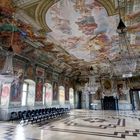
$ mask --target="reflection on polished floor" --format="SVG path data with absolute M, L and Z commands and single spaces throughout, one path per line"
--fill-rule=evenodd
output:
M 128 111 L 107 111 L 87 110 L 72 110 L 69 115 L 58 120 L 58 119 L 51 121 L 44 122 L 32 125 L 28 124 L 23 126 L 19 124 L 17 122 L 11 123 L 13 122 L 0 122 L 0 140 L 80 140 L 125 140 L 123 139 L 130 140 L 140 140 L 140 112 L 138 111 L 134 112 Z

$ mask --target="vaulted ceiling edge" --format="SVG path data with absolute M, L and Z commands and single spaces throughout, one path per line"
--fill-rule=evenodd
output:
M 113 0 L 97 0 L 106 10 L 109 16 L 111 16 L 115 14 L 115 6 L 113 2 L 111 1 Z
M 40 24 L 43 29 L 48 32 L 52 30 L 47 26 L 47 25 L 45 21 L 45 16 L 47 12 L 48 9 L 55 3 L 59 1 L 60 0 L 49 0 L 45 1 L 47 0 L 42 0 L 38 5 L 35 12 L 35 17 L 36 21 Z

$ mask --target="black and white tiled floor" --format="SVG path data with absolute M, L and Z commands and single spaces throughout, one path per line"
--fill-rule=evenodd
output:
M 54 120 L 49 122 L 44 122 L 39 124 L 33 125 L 26 125 L 22 126 L 16 123 L 8 122 L 1 122 L 0 125 L 0 140 L 79 140 L 132 140 L 140 140 L 140 113 L 139 111 L 135 112 L 127 111 L 111 111 L 79 110 L 75 110 L 71 111 L 70 115 L 64 118 L 58 120 Z

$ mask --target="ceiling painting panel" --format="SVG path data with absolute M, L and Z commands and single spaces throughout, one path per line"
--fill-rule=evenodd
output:
M 52 5 L 54 6 L 51 6 L 46 14 L 46 22 L 49 27 L 52 31 L 52 32 L 47 33 L 48 38 L 53 38 L 53 41 L 60 45 L 67 51 L 71 54 L 80 59 L 84 59 L 85 61 L 90 62 L 91 61 L 91 57 L 90 53 L 92 49 L 92 56 L 92 60 L 99 61 L 103 58 L 109 55 L 110 59 L 113 59 L 117 52 L 113 50 L 115 50 L 119 49 L 113 44 L 115 39 L 115 43 L 116 41 L 116 17 L 118 16 L 108 16 L 106 9 L 99 3 L 97 1 L 91 0 L 86 0 L 83 6 L 81 2 L 78 6 L 77 1 L 73 0 L 62 0 Z M 112 48 L 112 44 L 114 45 Z

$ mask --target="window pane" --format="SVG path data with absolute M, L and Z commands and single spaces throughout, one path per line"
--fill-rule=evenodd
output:
M 22 106 L 25 106 L 26 104 L 26 100 L 27 92 L 22 92 Z
M 46 90 L 46 86 L 43 86 L 43 106 L 45 103 L 45 98 Z
M 23 91 L 27 91 L 27 83 L 24 83 L 23 86 Z
M 43 86 L 43 93 L 47 92 L 46 91 L 46 86 Z

